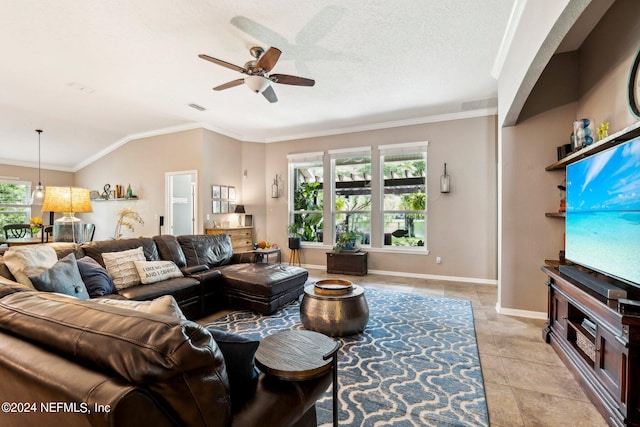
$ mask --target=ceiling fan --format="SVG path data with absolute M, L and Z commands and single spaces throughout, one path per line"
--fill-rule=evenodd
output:
M 247 77 L 227 82 L 212 89 L 218 91 L 244 84 L 253 92 L 260 93 L 271 103 L 276 103 L 278 99 L 271 85 L 271 82 L 276 83 L 301 86 L 314 86 L 315 80 L 296 76 L 281 74 L 268 74 L 277 62 L 281 54 L 280 50 L 274 47 L 270 47 L 267 51 L 260 47 L 251 47 L 250 52 L 255 59 L 247 62 L 243 67 L 238 66 L 227 62 L 201 53 L 199 57 L 206 60 L 241 73 L 247 75 Z

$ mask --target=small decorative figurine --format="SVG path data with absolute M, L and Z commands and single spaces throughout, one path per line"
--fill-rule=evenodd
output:
M 597 129 L 598 136 L 599 140 L 602 140 L 608 137 L 608 132 L 609 122 L 603 122 Z

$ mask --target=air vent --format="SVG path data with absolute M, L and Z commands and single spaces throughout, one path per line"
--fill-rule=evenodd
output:
M 204 111 L 207 109 L 197 104 L 193 103 L 190 104 L 188 104 L 188 106 L 195 109 L 199 111 Z
M 474 100 L 476 101 L 462 102 L 461 107 L 462 111 L 469 111 L 497 107 L 498 102 L 497 98 L 486 98 L 488 99 Z

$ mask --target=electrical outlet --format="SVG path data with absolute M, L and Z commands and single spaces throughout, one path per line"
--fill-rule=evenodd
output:
M 436 257 L 436 262 L 437 264 L 441 264 L 442 262 L 442 258 L 440 257 Z

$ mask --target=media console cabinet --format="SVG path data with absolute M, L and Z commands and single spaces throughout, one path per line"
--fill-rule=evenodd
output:
M 548 277 L 548 319 L 543 334 L 543 339 L 550 344 L 578 380 L 585 392 L 611 426 L 640 426 L 640 410 L 638 406 L 640 397 L 640 311 L 636 311 L 631 300 L 629 307 L 622 301 L 608 299 L 560 272 L 557 268 L 543 267 L 543 271 Z

